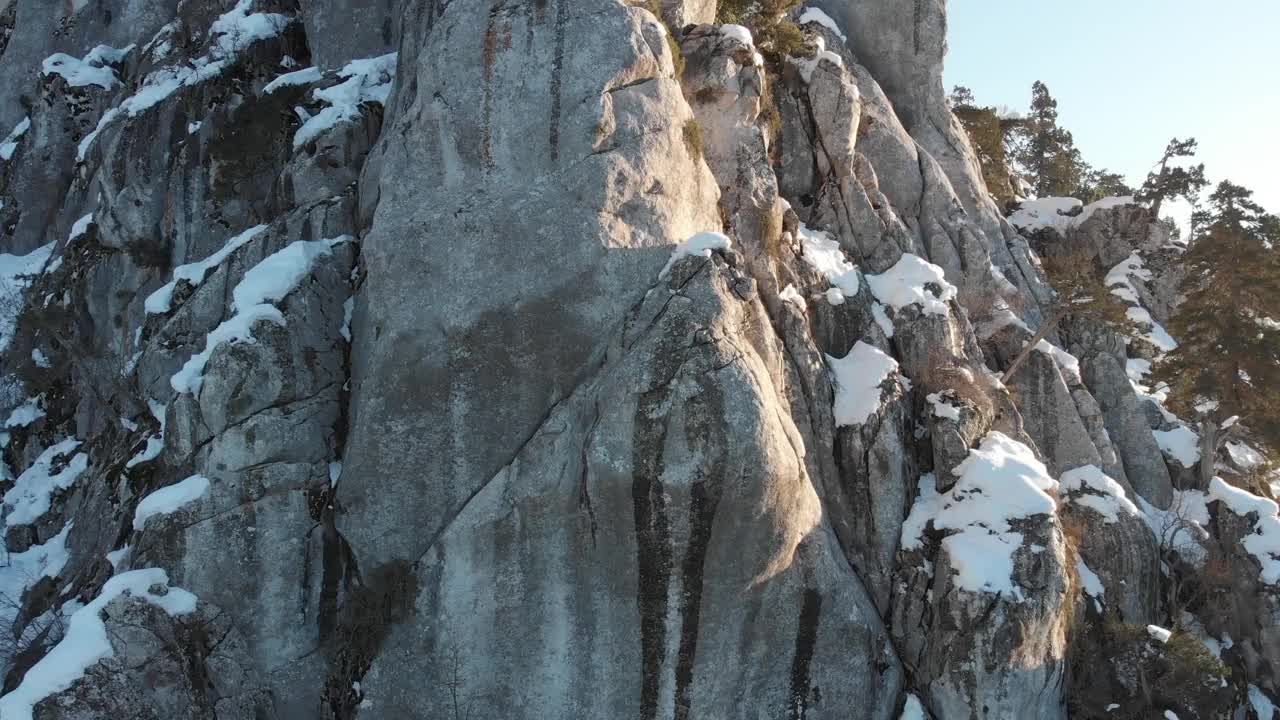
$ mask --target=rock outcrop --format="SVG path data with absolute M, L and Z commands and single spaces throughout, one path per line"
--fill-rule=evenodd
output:
M 757 718 L 886 720 L 917 709 L 935 718 L 1105 717 L 1112 700 L 1133 716 L 1227 717 L 1280 692 L 1276 559 L 1256 538 L 1271 538 L 1276 507 L 1225 484 L 1204 488 L 1167 438 L 1189 431 L 1145 379 L 1177 302 L 1179 248 L 1141 206 L 1113 203 L 1080 221 L 1017 229 L 999 213 L 942 90 L 946 3 L 822 0 L 788 14 L 804 44 L 782 49 L 717 19 L 714 0 L 478 2 L 293 0 L 11 2 L 0 8 L 0 145 L 0 247 L 4 526 L 0 718 Z M 1008 380 L 1001 380 L 1055 302 L 1038 257 L 1078 249 L 1131 307 L 1132 329 L 1069 316 Z M 1144 692 L 1150 674 L 1182 683 L 1174 693 Z M 1142 632 L 1177 622 L 1172 646 Z

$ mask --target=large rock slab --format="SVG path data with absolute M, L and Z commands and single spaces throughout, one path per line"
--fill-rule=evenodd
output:
M 563 2 L 517 6 L 500 13 L 473 3 L 452 3 L 437 16 L 407 10 L 414 23 L 405 27 L 405 40 L 398 83 L 379 150 L 379 176 L 368 172 L 360 190 L 368 203 L 377 198 L 377 211 L 362 250 L 366 277 L 356 308 L 352 424 L 341 494 L 347 512 L 343 522 L 357 552 L 375 561 L 418 558 L 476 491 L 515 456 L 545 418 L 603 360 L 604 338 L 653 282 L 675 244 L 698 231 L 719 229 L 715 182 L 684 138 L 692 116 L 677 83 L 664 27 L 648 12 L 605 1 Z

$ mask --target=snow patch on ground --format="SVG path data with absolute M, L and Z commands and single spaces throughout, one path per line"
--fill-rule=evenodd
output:
M 170 514 L 177 511 L 187 504 L 194 502 L 205 496 L 210 488 L 210 480 L 202 475 L 193 475 L 175 484 L 159 489 L 144 497 L 135 510 L 133 525 L 134 531 L 141 531 L 149 519 L 156 516 Z
M 837 427 L 862 425 L 881 407 L 882 385 L 898 371 L 898 362 L 880 350 L 860 340 L 843 359 L 826 356 L 836 387 L 836 391 L 833 410 Z
M 947 303 L 957 296 L 957 288 L 947 282 L 942 268 L 928 262 L 913 254 L 905 253 L 895 265 L 883 274 L 866 276 L 873 294 L 882 302 L 900 311 L 911 304 L 921 305 L 923 313 L 945 315 L 948 311 Z M 939 289 L 933 290 L 925 286 L 930 284 Z
M 733 246 L 730 238 L 722 233 L 713 231 L 703 231 L 695 234 L 683 242 L 675 246 L 669 259 L 659 274 L 659 279 L 664 280 L 668 278 L 672 269 L 676 263 L 687 257 L 699 257 L 710 258 L 713 251 L 727 251 Z
M 18 687 L 0 699 L 0 716 L 6 720 L 32 720 L 34 706 L 44 699 L 69 688 L 92 666 L 99 661 L 113 656 L 114 652 L 100 613 L 113 600 L 125 594 L 141 599 L 173 616 L 186 615 L 196 611 L 197 599 L 191 592 L 171 586 L 164 594 L 153 593 L 154 586 L 168 586 L 168 577 L 163 569 L 153 568 L 127 572 L 111 578 L 104 584 L 98 597 L 71 615 L 64 637 L 49 653 L 29 670 Z
M 312 96 L 328 106 L 307 119 L 295 134 L 293 144 L 294 149 L 302 147 L 325 131 L 345 121 L 351 120 L 359 116 L 361 103 L 370 102 L 384 105 L 390 93 L 396 70 L 398 53 L 391 53 L 377 57 L 351 61 L 338 72 L 339 76 L 345 78 L 344 82 L 331 87 L 314 90 Z
M 1156 640 L 1163 644 L 1167 643 L 1173 634 L 1170 630 L 1154 625 L 1148 625 L 1146 629 L 1149 635 Z

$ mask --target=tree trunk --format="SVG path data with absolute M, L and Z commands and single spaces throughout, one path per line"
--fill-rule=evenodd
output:
M 1068 312 L 1068 308 L 1064 306 L 1056 311 L 1045 321 L 1037 332 L 1014 360 L 1001 378 L 1002 382 L 1007 384 L 1019 368 L 1023 365 L 1040 341 L 1044 339 Z
M 1210 482 L 1215 475 L 1216 465 L 1218 427 L 1214 421 L 1207 419 L 1201 422 L 1200 431 L 1200 457 L 1199 490 L 1207 492 Z
M 1153 196 L 1151 208 L 1151 214 L 1154 221 L 1158 222 L 1160 218 L 1160 213 L 1164 199 L 1163 191 L 1162 189 Z M 1158 176 L 1159 181 L 1163 181 L 1167 171 L 1167 159 L 1161 161 L 1161 168 Z M 1158 182 L 1158 187 L 1162 187 L 1162 182 Z

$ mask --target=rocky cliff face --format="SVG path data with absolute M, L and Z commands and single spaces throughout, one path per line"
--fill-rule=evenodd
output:
M 1199 487 L 1193 441 L 1143 380 L 1175 302 L 1178 251 L 1142 207 L 1119 205 L 1015 227 L 995 209 L 963 132 L 944 103 L 945 2 L 820 2 L 794 13 L 808 44 L 791 55 L 757 47 L 743 27 L 714 25 L 715 2 L 285 0 L 0 2 L 0 126 L 15 128 L 0 149 L 5 425 L 2 718 L 897 718 L 1104 717 L 1261 718 L 1280 691 L 1280 578 L 1275 505 L 1222 481 Z M 1082 317 L 1067 319 L 1013 376 L 1001 379 L 1055 302 L 1038 257 L 1080 250 L 1142 316 L 1132 335 Z

